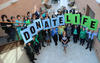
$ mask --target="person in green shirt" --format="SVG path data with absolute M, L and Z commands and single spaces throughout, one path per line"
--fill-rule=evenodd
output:
M 80 45 L 82 45 L 83 47 L 86 37 L 86 31 L 84 27 L 80 32 Z
M 45 47 L 44 43 L 43 34 L 43 30 L 42 30 L 38 32 L 38 39 L 39 41 L 41 46 Z
M 31 21 L 26 17 L 28 16 L 24 16 L 24 19 L 23 20 L 25 24 L 24 23 L 24 27 L 27 27 L 30 23 L 31 25 Z
M 33 37 L 33 42 L 32 40 L 33 44 L 33 45 L 35 52 L 38 56 L 39 53 L 40 55 L 39 50 L 40 45 L 38 44 L 40 44 L 38 40 L 38 35 L 37 35 Z
M 73 39 L 74 43 L 77 43 L 78 37 L 78 32 L 77 25 L 75 25 L 75 27 L 73 31 Z
M 82 25 L 81 27 L 80 25 L 80 31 L 84 30 L 83 29 Z
M 35 58 L 34 52 L 35 52 L 33 47 L 32 46 L 31 42 L 28 42 L 25 46 L 26 53 L 28 56 L 29 60 L 33 63 L 36 63 L 33 61 L 38 59 Z
M 26 22 L 27 27 L 30 23 L 31 25 L 31 21 L 28 19 Z

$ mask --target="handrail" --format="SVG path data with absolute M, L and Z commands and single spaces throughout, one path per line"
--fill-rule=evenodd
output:
M 22 23 L 10 22 L 6 22 L 0 21 L 0 23 L 6 23 L 17 24 L 31 24 L 29 23 Z

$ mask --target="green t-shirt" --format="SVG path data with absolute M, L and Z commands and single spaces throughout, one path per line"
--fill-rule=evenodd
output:
M 80 31 L 83 31 L 83 28 L 80 28 Z
M 77 34 L 77 29 L 75 29 L 73 34 Z
M 33 45 L 34 46 L 36 42 L 39 44 L 38 37 L 38 35 L 36 35 L 35 38 Z
M 83 29 L 80 33 L 80 39 L 85 39 L 86 37 L 86 31 L 83 31 Z
M 42 30 L 38 33 L 39 39 L 39 40 L 43 40 L 42 31 Z
M 27 25 L 31 24 L 30 20 L 27 20 L 26 23 Z

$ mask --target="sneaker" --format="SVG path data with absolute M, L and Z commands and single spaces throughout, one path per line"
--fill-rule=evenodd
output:
M 34 60 L 37 60 L 35 57 Z

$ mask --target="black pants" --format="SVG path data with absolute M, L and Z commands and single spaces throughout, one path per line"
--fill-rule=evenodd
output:
M 34 53 L 27 53 L 28 57 L 31 62 L 35 62 L 33 61 L 34 59 Z
M 44 44 L 45 40 L 45 36 L 41 36 L 44 38 L 41 40 L 42 43 L 43 48 L 45 45 Z
M 51 32 L 49 35 L 50 39 L 50 43 L 51 41 L 51 37 L 52 39 Z
M 37 46 L 36 44 L 34 48 L 36 53 L 39 53 L 39 43 Z
M 44 44 L 44 40 L 43 39 L 39 39 L 40 45 L 40 46 L 44 46 L 42 47 L 46 46 Z
M 85 42 L 85 39 L 80 39 L 80 45 L 82 45 L 83 46 Z
M 14 29 L 10 29 L 12 30 L 8 33 L 7 33 L 9 37 L 7 39 L 8 43 L 10 40 L 14 41 L 15 39 L 16 34 L 16 30 Z
M 39 48 L 41 51 L 41 41 L 39 44 Z
M 79 40 L 79 38 L 80 34 L 77 35 L 77 40 Z
M 56 33 L 53 37 L 53 39 L 55 43 L 56 47 L 57 45 L 58 38 Z
M 59 34 L 59 41 L 61 41 L 62 37 L 63 36 Z
M 75 34 L 74 33 L 73 38 L 74 43 L 77 43 L 77 35 Z
M 87 43 L 87 45 L 86 49 L 88 49 L 89 48 L 91 52 L 93 45 L 93 43 L 94 41 L 90 39 L 89 40 Z
M 70 37 L 67 36 L 68 42 L 70 41 Z
M 45 44 L 44 46 L 44 41 L 42 41 L 42 45 L 44 48 Z

